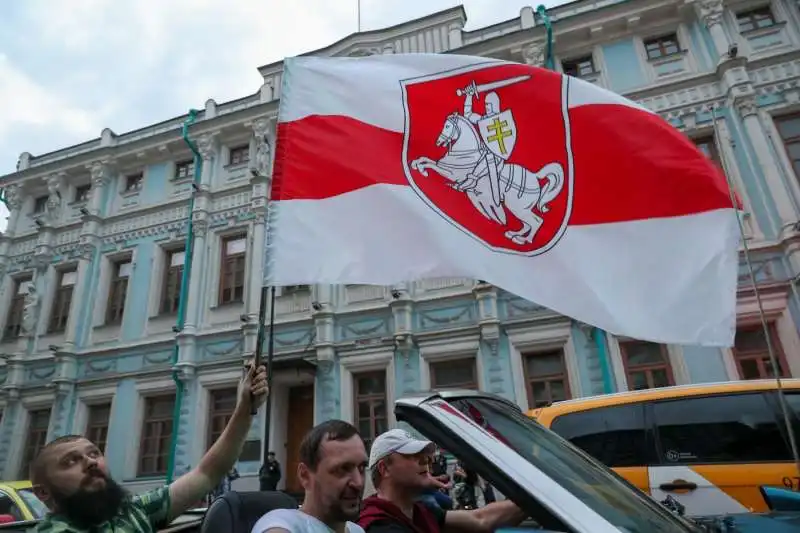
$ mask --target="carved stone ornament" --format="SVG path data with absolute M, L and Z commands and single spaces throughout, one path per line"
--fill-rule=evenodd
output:
M 742 118 L 755 115 L 758 113 L 758 108 L 756 100 L 754 96 L 750 95 L 736 100 L 735 105 L 738 112 Z
M 544 43 L 533 43 L 522 49 L 523 57 L 526 64 L 539 67 L 544 65 L 545 59 L 545 47 Z
M 207 219 L 195 217 L 192 221 L 192 229 L 195 237 L 204 237 L 207 233 L 208 227 L 208 223 Z
M 254 132 L 256 143 L 255 155 L 250 168 L 253 175 L 266 176 L 271 176 L 271 145 L 269 131 L 270 125 L 268 119 L 258 119 L 254 126 Z
M 103 161 L 95 161 L 90 164 L 89 167 L 91 178 L 93 188 L 102 188 L 110 179 L 110 174 L 107 163 Z
M 24 301 L 22 323 L 22 328 L 25 336 L 33 336 L 36 328 L 36 324 L 38 321 L 38 311 L 40 300 L 38 293 L 34 284 L 30 283 L 27 288 L 27 293 L 25 294 Z
M 21 188 L 17 185 L 10 185 L 4 189 L 5 197 L 9 210 L 17 210 L 22 206 L 23 197 Z
M 720 24 L 724 13 L 724 9 L 722 0 L 698 0 L 698 9 L 700 18 L 707 27 L 710 27 L 716 24 Z
M 216 147 L 215 136 L 212 134 L 208 133 L 200 136 L 197 140 L 197 144 L 198 150 L 202 156 L 203 160 L 207 161 L 211 159 L 215 152 Z
M 90 260 L 93 258 L 96 252 L 97 248 L 95 244 L 90 242 L 84 242 L 79 245 L 79 256 L 81 259 Z

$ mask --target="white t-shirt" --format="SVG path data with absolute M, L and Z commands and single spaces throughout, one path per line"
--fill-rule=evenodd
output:
M 276 509 L 266 514 L 259 519 L 254 526 L 251 533 L 263 533 L 270 529 L 277 528 L 285 530 L 291 533 L 330 533 L 332 530 L 327 525 L 316 518 L 309 515 L 299 510 L 289 509 Z M 347 522 L 346 527 L 347 533 L 365 533 L 364 529 L 355 523 Z

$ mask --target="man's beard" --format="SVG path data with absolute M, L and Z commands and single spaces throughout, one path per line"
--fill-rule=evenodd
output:
M 58 514 L 62 515 L 75 525 L 84 529 L 99 525 L 110 520 L 118 514 L 127 500 L 127 492 L 113 480 L 98 471 L 87 477 L 86 482 L 91 483 L 95 477 L 102 477 L 105 482 L 105 487 L 95 490 L 89 490 L 82 486 L 74 493 L 67 495 L 62 493 L 55 488 L 51 488 L 51 494 L 58 510 Z

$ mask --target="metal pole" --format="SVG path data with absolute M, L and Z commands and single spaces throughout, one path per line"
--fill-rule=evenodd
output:
M 267 304 L 267 296 L 268 286 L 262 286 L 260 297 L 260 301 L 258 321 L 258 330 L 254 358 L 254 367 L 257 368 L 261 365 L 265 331 L 266 314 Z M 254 404 L 251 409 L 251 415 L 255 416 L 257 413 L 257 409 Z
M 268 390 L 266 402 L 266 406 L 264 434 L 264 442 L 265 454 L 268 455 L 269 451 L 272 400 L 273 394 L 272 387 L 274 348 L 274 336 L 275 304 L 276 290 L 273 285 L 270 289 L 270 311 L 267 356 L 267 380 Z M 262 298 L 265 299 L 267 287 L 262 288 Z
M 800 455 L 791 422 L 791 418 L 786 401 L 781 378 L 780 367 L 771 338 L 769 327 L 764 310 L 760 292 L 757 283 L 751 259 L 749 247 L 745 234 L 742 219 L 737 210 L 735 214 L 737 220 L 743 247 L 744 256 L 750 280 L 755 296 L 760 316 L 761 326 L 764 332 L 767 348 L 772 370 L 776 380 L 779 403 L 787 432 L 791 451 L 798 474 L 800 476 Z M 713 106 L 711 110 L 715 143 L 722 167 L 727 183 L 732 204 L 736 207 L 736 198 L 735 191 L 726 166 L 724 153 L 721 149 L 716 110 Z
M 361 0 L 357 0 L 357 30 L 360 34 L 361 30 Z

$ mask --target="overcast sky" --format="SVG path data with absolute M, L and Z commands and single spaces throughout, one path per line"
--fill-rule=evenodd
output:
M 357 30 L 357 0 L 1 0 L 0 5 L 0 176 L 14 171 L 19 154 L 25 150 L 36 155 L 98 137 L 104 126 L 121 133 L 185 113 L 191 107 L 201 108 L 209 97 L 220 103 L 256 92 L 262 82 L 256 67 L 330 44 Z M 467 14 L 467 29 L 474 29 L 518 16 L 522 6 L 538 4 L 523 0 L 362 0 L 362 30 L 379 29 L 464 3 Z

